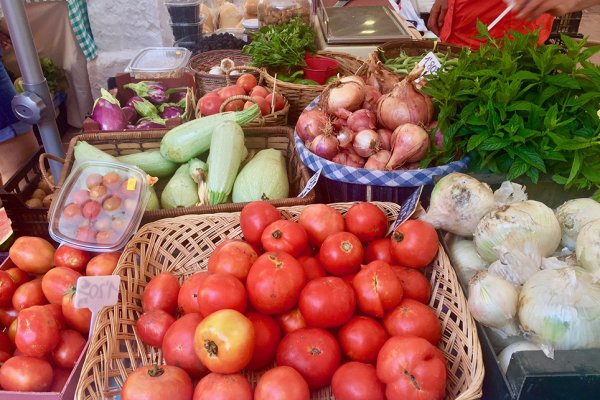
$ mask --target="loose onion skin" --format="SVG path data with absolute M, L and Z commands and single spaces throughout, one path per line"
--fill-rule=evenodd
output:
M 365 97 L 364 84 L 361 84 L 354 80 L 348 80 L 344 81 L 340 80 L 333 83 L 325 89 L 321 96 L 320 103 L 320 107 L 327 113 L 345 119 L 349 116 L 351 112 L 358 110 L 362 106 Z
M 365 160 L 361 157 L 348 151 L 342 151 L 335 156 L 332 160 L 333 162 L 344 165 L 357 168 L 361 168 L 365 165 Z
M 431 122 L 434 115 L 433 103 L 429 97 L 417 91 L 414 85 L 414 81 L 418 76 L 417 72 L 409 74 L 404 80 L 396 85 L 391 92 L 382 96 L 379 100 L 377 106 L 377 119 L 383 127 L 393 130 L 399 126 L 406 123 L 410 123 L 422 126 L 426 126 Z
M 370 156 L 366 163 L 365 162 L 364 168 L 376 170 L 384 170 L 386 165 L 389 160 L 391 156 L 390 151 L 386 150 L 382 150 Z
M 406 163 L 412 163 L 417 162 L 423 159 L 429 148 L 430 142 L 429 136 L 425 130 L 419 126 L 409 123 L 398 126 L 393 133 L 392 155 L 386 165 L 386 169 L 391 170 L 397 169 L 401 167 Z
M 367 129 L 376 129 L 376 116 L 374 112 L 369 110 L 363 109 L 359 109 L 350 115 L 347 120 L 347 126 L 352 130 L 356 132 Z
M 313 109 L 308 111 L 303 112 L 298 119 L 296 126 L 296 131 L 303 142 L 309 142 L 324 132 L 326 126 L 329 121 L 328 115 L 324 112 L 318 109 Z
M 366 129 L 357 133 L 354 138 L 353 147 L 356 153 L 360 156 L 365 158 L 370 156 L 376 153 L 380 150 L 380 139 L 378 133 L 370 129 Z
M 338 152 L 338 147 L 339 143 L 337 138 L 329 133 L 327 133 L 316 136 L 310 144 L 309 149 L 310 150 L 317 155 L 328 160 L 332 160 L 332 159 Z
M 377 133 L 379 133 L 380 137 L 380 146 L 381 150 L 386 150 L 391 151 L 392 147 L 392 131 L 389 130 L 384 128 L 379 128 L 381 129 L 377 129 Z

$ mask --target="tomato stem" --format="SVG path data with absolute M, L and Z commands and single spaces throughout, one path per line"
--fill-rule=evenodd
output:
M 164 369 L 160 368 L 159 368 L 157 363 L 153 363 L 153 369 L 152 369 L 148 371 L 148 375 L 152 377 L 157 377 L 161 376 L 164 372 Z
M 353 247 L 352 245 L 353 244 L 348 241 L 343 241 L 340 246 L 343 252 L 344 251 L 346 253 L 350 253 Z
M 399 231 L 395 231 L 392 236 L 393 240 L 397 242 L 400 242 L 404 240 L 404 235 L 403 233 Z
M 320 349 L 313 347 L 312 349 L 311 347 L 310 354 L 313 355 L 320 355 L 321 353 Z
M 282 232 L 280 230 L 276 230 L 272 232 L 272 237 L 276 239 L 280 239 L 282 236 Z
M 206 339 L 204 342 L 204 347 L 205 349 L 211 357 L 216 357 L 218 354 L 218 347 L 216 343 L 214 341 Z

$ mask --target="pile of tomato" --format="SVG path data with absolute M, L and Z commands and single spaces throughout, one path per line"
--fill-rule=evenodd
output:
M 310 399 L 310 392 L 330 386 L 336 400 L 421 399 L 440 399 L 444 397 L 446 384 L 446 360 L 437 346 L 442 334 L 441 322 L 428 304 L 432 289 L 422 270 L 435 259 L 439 247 L 435 228 L 423 221 L 411 220 L 401 223 L 387 239 L 388 218 L 376 205 L 364 202 L 353 205 L 344 216 L 334 208 L 321 204 L 307 206 L 300 215 L 298 222 L 282 219 L 278 210 L 266 202 L 253 202 L 241 211 L 240 222 L 244 240 L 230 239 L 224 241 L 211 253 L 206 271 L 194 273 L 181 285 L 172 273 L 164 272 L 154 277 L 145 287 L 142 300 L 143 313 L 135 324 L 136 335 L 143 343 L 161 348 L 166 365 L 139 367 L 127 377 L 121 392 L 121 400 L 176 398 L 182 400 L 232 399 L 281 400 Z M 246 375 L 250 371 L 256 371 L 261 377 L 253 389 Z
M 83 275 L 110 275 L 116 268 L 120 253 L 110 253 L 94 254 L 64 245 L 56 249 L 46 240 L 36 237 L 19 237 L 10 248 L 9 257 L 14 266 L 0 272 L 0 399 L 2 390 L 28 392 L 61 392 L 85 346 L 90 328 L 91 312 L 86 308 L 74 308 L 74 298 L 77 279 Z

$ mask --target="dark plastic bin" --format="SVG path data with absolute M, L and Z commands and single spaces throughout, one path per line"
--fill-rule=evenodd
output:
M 186 37 L 194 35 L 201 35 L 203 28 L 203 22 L 187 23 L 172 23 L 171 27 L 174 38 L 176 42 Z
M 195 23 L 200 21 L 200 10 L 201 0 L 196 0 L 194 1 L 166 1 L 165 4 L 169 13 L 172 23 Z

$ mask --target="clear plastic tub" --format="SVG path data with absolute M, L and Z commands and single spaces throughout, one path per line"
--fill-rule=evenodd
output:
M 147 175 L 140 169 L 119 163 L 104 161 L 84 161 L 75 165 L 58 194 L 49 212 L 49 234 L 55 240 L 82 249 L 97 252 L 111 252 L 123 248 L 129 239 L 138 230 L 149 196 Z
M 177 78 L 182 76 L 187 67 L 187 65 L 191 56 L 191 52 L 185 48 L 181 47 L 149 47 L 141 50 L 135 55 L 126 68 L 125 72 L 130 72 L 133 77 L 137 79 Z

